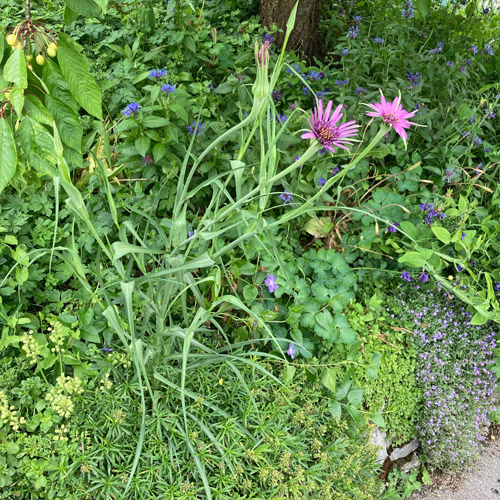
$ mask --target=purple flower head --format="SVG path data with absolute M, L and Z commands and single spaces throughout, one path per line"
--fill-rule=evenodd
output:
M 153 157 L 151 155 L 147 154 L 145 156 L 141 158 L 141 161 L 146 164 L 152 164 L 153 162 Z
M 323 101 L 320 100 L 312 113 L 311 119 L 307 119 L 311 129 L 300 137 L 304 139 L 315 139 L 325 148 L 333 152 L 335 151 L 334 147 L 341 148 L 347 150 L 352 145 L 350 137 L 355 136 L 359 127 L 353 120 L 342 124 L 338 124 L 343 115 L 341 111 L 343 105 L 339 104 L 332 114 L 333 101 L 329 101 L 325 110 L 323 112 Z
M 342 51 L 342 56 L 344 56 L 348 55 L 349 51 L 349 49 L 348 48 L 344 48 Z
M 419 276 L 421 282 L 424 283 L 428 282 L 429 278 L 429 276 L 424 272 L 422 272 Z
M 357 94 L 361 94 L 366 92 L 366 88 L 362 87 L 358 87 L 354 92 Z
M 354 26 L 351 26 L 348 31 L 347 35 L 348 37 L 353 39 L 358 37 L 359 32 L 359 28 Z
M 274 41 L 274 37 L 270 34 L 264 34 L 262 37 L 262 42 L 267 42 L 272 43 Z
M 448 67 L 452 68 L 454 67 L 454 63 L 451 61 L 447 61 L 447 63 L 446 63 Z
M 494 51 L 491 45 L 489 44 L 487 44 L 484 49 L 485 53 L 488 55 L 494 55 Z
M 320 178 L 318 182 L 319 186 L 322 187 L 326 184 L 326 180 L 324 178 Z
M 158 79 L 166 76 L 167 74 L 167 73 L 166 69 L 152 69 L 154 70 L 150 70 L 149 75 L 150 78 L 156 78 Z
M 497 116 L 495 112 L 493 112 L 488 109 L 486 109 L 485 113 L 487 118 L 495 118 Z
M 446 168 L 445 171 L 444 177 L 442 177 L 442 180 L 445 180 L 449 183 L 457 177 L 458 173 L 457 171 L 452 168 Z
M 444 43 L 443 42 L 439 42 L 436 48 L 429 50 L 429 53 L 434 54 L 436 54 L 442 52 L 444 45 Z
M 403 17 L 408 18 L 413 18 L 414 16 L 414 7 L 412 3 L 413 2 L 407 1 L 406 4 L 406 8 L 402 10 L 402 13 Z
M 363 16 L 357 15 L 353 17 L 353 22 L 358 23 L 361 21 L 362 17 Z
M 464 269 L 461 265 L 457 264 L 457 270 L 460 272 L 464 270 L 462 269 Z
M 303 95 L 309 95 L 311 93 L 310 89 L 306 86 L 304 86 L 303 85 L 302 90 Z
M 175 85 L 169 84 L 163 84 L 161 88 L 162 91 L 167 93 L 169 94 L 174 92 L 175 90 Z
M 281 93 L 279 89 L 275 89 L 272 93 L 272 97 L 275 103 L 276 103 L 281 100 Z
M 489 13 L 490 12 L 490 8 L 488 7 L 487 7 L 483 9 L 483 14 L 485 15 Z
M 496 282 L 494 286 L 493 287 L 494 290 L 496 291 L 500 291 L 500 282 Z
M 472 55 L 476 55 L 478 51 L 478 49 L 476 45 L 474 45 L 468 50 L 470 51 L 474 54 Z
M 387 229 L 387 230 L 392 233 L 396 233 L 397 232 L 397 228 L 399 225 L 400 224 L 396 222 L 394 222 L 388 225 L 390 226 Z
M 340 171 L 340 168 L 337 166 L 333 168 L 331 172 L 331 175 L 334 176 Z
M 215 85 L 214 84 L 210 84 L 209 86 L 210 92 L 214 92 L 215 88 Z
M 476 123 L 477 119 L 475 115 L 472 115 L 470 119 L 471 124 L 472 123 Z
M 324 74 L 324 72 L 317 72 L 313 70 L 309 73 L 308 77 L 310 80 L 315 81 L 319 81 L 323 78 Z
M 122 114 L 127 117 L 129 117 L 136 114 L 138 111 L 140 107 L 138 103 L 133 102 L 129 104 L 122 110 Z
M 285 189 L 283 193 L 280 195 L 280 199 L 284 202 L 285 206 L 287 204 L 291 206 L 292 204 L 292 200 L 293 198 L 291 194 Z
M 466 234 L 467 233 L 463 232 L 461 234 L 461 240 L 464 240 L 466 238 Z
M 407 138 L 407 134 L 405 130 L 415 123 L 407 120 L 414 115 L 416 111 L 408 112 L 402 108 L 399 97 L 396 97 L 393 102 L 387 101 L 383 95 L 381 95 L 381 103 L 369 104 L 367 105 L 375 111 L 367 112 L 367 116 L 383 118 L 384 122 L 394 128 L 395 131 L 405 142 Z
M 413 72 L 410 72 L 406 74 L 407 78 L 407 79 L 411 81 L 413 85 L 421 85 L 421 75 L 418 71 L 414 74 Z
M 338 80 L 337 78 L 336 83 L 337 85 L 342 86 L 348 84 L 349 80 L 350 79 L 342 80 Z
M 482 144 L 482 140 L 479 136 L 475 136 L 474 140 L 473 143 L 474 141 L 474 146 L 478 146 Z
M 104 346 L 101 348 L 100 349 L 101 351 L 106 352 L 113 352 L 113 348 L 108 347 L 106 346 L 106 342 L 104 342 Z
M 374 40 L 374 42 L 378 44 L 379 45 L 380 45 L 384 44 L 385 40 L 384 39 L 379 37 L 375 37 Z
M 292 360 L 295 359 L 296 351 L 294 348 L 294 344 L 290 342 L 288 350 L 286 352 L 291 358 Z
M 196 135 L 200 135 L 202 132 L 203 127 L 202 123 L 200 123 L 192 122 L 191 124 L 187 126 L 188 132 L 188 134 L 192 135 L 195 133 Z
M 268 273 L 267 272 L 267 277 L 264 283 L 267 286 L 270 293 L 274 293 L 278 288 L 278 284 L 276 282 L 276 278 L 275 276 Z
M 407 271 L 403 271 L 401 275 L 400 274 L 401 279 L 402 279 L 411 283 L 412 279 L 409 272 Z
M 487 153 L 490 151 L 490 148 L 486 147 L 485 149 L 484 147 L 484 152 Z
M 297 63 L 294 63 L 290 64 L 290 67 L 288 67 L 284 70 L 289 73 L 294 74 L 291 68 L 293 68 L 294 71 L 298 73 L 300 73 L 300 65 Z

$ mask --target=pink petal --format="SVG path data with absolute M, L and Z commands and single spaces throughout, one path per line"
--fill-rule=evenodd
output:
M 303 134 L 302 133 L 301 138 L 306 139 L 314 139 L 316 137 L 314 133 L 312 132 L 307 132 Z
M 331 99 L 328 103 L 328 104 L 325 111 L 325 119 L 328 119 L 329 116 L 333 105 L 333 101 Z

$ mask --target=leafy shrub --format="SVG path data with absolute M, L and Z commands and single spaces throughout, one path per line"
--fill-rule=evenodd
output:
M 464 468 L 477 456 L 484 432 L 488 426 L 488 411 L 494 410 L 493 397 L 497 380 L 491 369 L 496 344 L 497 326 L 492 323 L 474 326 L 470 324 L 472 316 L 457 299 L 445 292 L 404 287 L 399 315 L 412 331 L 410 340 L 418 355 L 417 382 L 423 397 L 420 422 L 417 427 L 424 453 L 428 456 L 430 468 L 447 470 Z

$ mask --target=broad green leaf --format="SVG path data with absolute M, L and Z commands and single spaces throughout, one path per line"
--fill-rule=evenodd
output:
M 2 37 L 0 37 L 0 63 L 2 62 L 4 54 L 4 50 L 5 46 L 4 38 Z
M 282 374 L 282 378 L 285 385 L 286 385 L 290 384 L 293 379 L 294 376 L 296 371 L 296 367 L 294 365 L 288 364 L 287 364 L 284 369 Z
M 67 83 L 72 94 L 78 103 L 90 114 L 98 119 L 102 119 L 102 99 L 101 92 L 94 79 L 86 67 L 86 61 L 83 55 L 77 52 L 66 45 L 60 45 L 58 49 L 57 56 L 61 71 Z
M 25 156 L 29 166 L 33 168 L 41 174 L 53 176 L 57 174 L 57 157 L 54 148 L 54 144 L 52 136 L 47 132 L 46 128 L 39 123 L 28 116 L 20 124 L 19 134 L 22 150 Z
M 0 193 L 5 188 L 16 173 L 17 159 L 17 154 L 16 147 L 12 131 L 8 122 L 6 119 L 0 118 Z
M 97 3 L 92 0 L 65 0 L 66 5 L 73 11 L 79 14 L 87 17 L 91 17 L 95 15 L 99 11 L 99 7 Z
M 415 5 L 420 14 L 425 18 L 429 12 L 431 7 L 431 0 L 416 0 Z
M 450 243 L 451 239 L 451 235 L 449 231 L 447 229 L 437 226 L 432 226 L 431 229 L 435 236 L 442 242 L 446 244 Z
M 71 108 L 74 112 L 78 113 L 79 109 L 79 106 L 71 93 L 70 89 L 59 68 L 54 62 L 47 60 L 43 67 L 43 79 L 49 90 L 49 94 L 63 102 Z
M 243 295 L 247 304 L 251 304 L 257 297 L 258 293 L 257 287 L 249 284 L 248 284 L 244 286 L 243 291 Z
M 39 98 L 33 95 L 29 94 L 25 96 L 25 101 L 24 105 L 28 116 L 34 120 L 42 124 L 47 125 L 53 126 L 54 119 L 47 109 L 43 104 Z
M 12 87 L 10 94 L 9 99 L 16 112 L 19 118 L 23 115 L 24 102 L 24 91 L 20 85 L 16 83 Z
M 385 428 L 386 424 L 384 419 L 381 413 L 377 411 L 373 411 L 370 416 L 370 420 L 376 425 L 380 428 Z
M 331 414 L 333 418 L 339 419 L 341 418 L 342 410 L 341 404 L 337 401 L 333 401 L 328 405 L 328 409 Z
M 147 128 L 158 128 L 170 125 L 170 121 L 167 119 L 162 117 L 150 116 L 145 116 L 143 122 L 144 126 Z
M 408 221 L 402 221 L 400 224 L 400 229 L 402 230 L 412 238 L 416 240 L 417 240 L 419 236 L 419 232 L 415 225 L 412 223 Z
M 489 318 L 478 311 L 478 312 L 475 313 L 471 320 L 471 325 L 481 325 L 485 324 L 488 320 Z
M 141 157 L 143 157 L 147 154 L 150 144 L 150 138 L 146 136 L 142 136 L 138 138 L 137 138 L 135 142 L 135 146 L 137 151 Z
M 153 154 L 154 162 L 156 163 L 162 159 L 165 156 L 166 152 L 166 146 L 160 143 L 156 143 L 153 148 Z
M 405 264 L 407 264 L 412 267 L 422 267 L 424 266 L 426 261 L 425 260 L 420 253 L 416 252 L 408 252 L 398 259 L 398 262 Z
M 27 68 L 23 50 L 18 49 L 13 51 L 5 64 L 3 73 L 6 81 L 18 84 L 21 89 L 25 89 L 28 85 L 27 76 Z
M 64 24 L 67 25 L 72 24 L 78 17 L 78 13 L 77 13 L 72 10 L 66 5 L 64 12 L 63 21 L 64 19 Z
M 172 103 L 169 103 L 169 108 L 186 123 L 190 122 L 189 121 L 189 118 L 185 108 L 178 103 L 174 102 L 170 102 Z
M 352 380 L 348 380 L 339 386 L 335 394 L 335 398 L 338 402 L 339 401 L 345 398 L 345 397 L 348 393 L 351 385 L 352 384 Z
M 336 370 L 333 368 L 327 368 L 322 378 L 322 382 L 331 392 L 335 394 L 336 390 Z
M 65 103 L 54 97 L 46 96 L 45 103 L 49 112 L 53 117 L 57 127 L 60 136 L 63 143 L 81 154 L 82 148 L 83 128 L 79 116 L 68 106 Z
M 349 403 L 355 406 L 359 406 L 361 403 L 363 399 L 364 391 L 363 389 L 352 389 L 348 394 L 347 399 Z

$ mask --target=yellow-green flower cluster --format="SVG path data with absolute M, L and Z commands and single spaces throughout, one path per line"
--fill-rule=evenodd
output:
M 67 418 L 74 412 L 74 404 L 72 399 L 72 395 L 83 393 L 82 381 L 77 377 L 65 377 L 64 373 L 58 377 L 56 385 L 52 387 L 46 395 L 46 399 L 53 410 L 60 416 Z
M 107 359 L 114 367 L 122 367 L 125 369 L 129 369 L 132 365 L 132 361 L 131 357 L 129 353 L 120 353 L 115 351 L 110 353 Z
M 113 383 L 110 379 L 110 374 L 111 373 L 107 372 L 104 377 L 100 382 L 101 386 L 100 389 L 103 390 L 105 389 L 110 390 L 112 387 Z
M 60 322 L 56 321 L 55 322 L 52 327 L 47 328 L 47 331 L 51 332 L 49 336 L 50 341 L 53 343 L 53 348 L 52 346 L 51 351 L 63 354 L 66 350 L 62 347 L 65 343 L 65 340 L 67 336 L 67 328 L 63 326 Z
M 33 331 L 31 330 L 23 334 L 21 341 L 22 343 L 22 349 L 26 352 L 26 357 L 31 364 L 36 364 L 37 360 L 37 356 L 41 356 L 42 347 L 38 341 L 33 337 Z
M 20 417 L 18 416 L 14 406 L 9 405 L 8 399 L 4 392 L 0 390 L 0 419 L 3 423 L 11 426 L 13 430 L 18 431 L 21 425 L 25 424 L 25 420 L 24 417 Z

